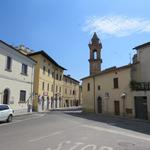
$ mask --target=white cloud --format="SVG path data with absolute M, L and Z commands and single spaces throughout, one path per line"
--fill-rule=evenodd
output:
M 147 32 L 145 33 L 150 33 L 150 20 L 145 20 L 141 18 L 131 18 L 124 16 L 109 16 L 97 17 L 93 16 L 95 17 L 89 17 L 91 18 L 87 19 L 83 28 L 83 31 L 90 32 L 90 33 L 97 32 L 103 34 L 105 34 L 119 37 L 122 36 L 128 36 L 135 33 L 142 33 Z

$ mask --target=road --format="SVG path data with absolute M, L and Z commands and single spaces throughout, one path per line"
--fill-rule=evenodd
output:
M 71 114 L 65 114 L 61 112 L 51 112 L 43 114 L 32 114 L 34 115 L 21 116 L 14 118 L 13 122 L 6 124 L 7 123 L 0 124 L 0 150 L 150 150 L 150 123 L 132 120 L 117 118 L 110 117 L 101 115 L 73 113 Z

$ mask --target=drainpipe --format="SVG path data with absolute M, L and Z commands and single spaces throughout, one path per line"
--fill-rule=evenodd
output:
M 94 111 L 96 114 L 96 107 L 95 104 L 96 106 L 96 101 L 95 96 L 96 98 L 95 94 L 96 96 L 95 89 L 95 76 L 93 76 L 93 82 L 94 86 L 93 91 L 94 89 L 93 93 L 94 91 Z
M 53 79 L 54 77 L 53 82 L 53 108 L 55 108 L 56 104 L 55 105 L 56 101 L 55 97 L 56 99 L 55 94 L 55 77 L 56 69 L 54 65 L 54 75 Z
M 34 93 L 32 92 L 34 92 L 33 88 L 34 84 L 34 67 L 36 66 L 32 65 L 32 69 L 31 78 L 31 103 L 29 100 L 28 104 L 29 106 L 27 107 L 29 107 L 28 111 L 31 112 L 32 112 L 33 106 L 33 97 Z

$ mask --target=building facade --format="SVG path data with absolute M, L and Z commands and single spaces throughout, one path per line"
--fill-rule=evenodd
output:
M 84 111 L 99 113 L 103 113 L 110 114 L 126 116 L 134 116 L 134 105 L 132 101 L 131 100 L 131 91 L 129 87 L 130 79 L 131 81 L 130 73 L 130 69 L 131 69 L 130 65 L 126 65 L 118 68 L 114 67 L 104 70 L 99 73 L 95 75 L 89 76 L 87 77 L 82 79 L 83 81 L 82 88 L 83 86 L 83 107 Z
M 103 70 L 99 69 L 101 64 L 98 60 L 101 60 L 101 58 L 98 50 L 100 46 L 98 45 L 102 45 L 97 37 L 95 32 L 90 44 L 90 60 L 89 62 L 90 68 L 90 75 L 82 79 L 83 97 L 83 110 L 87 111 L 99 113 L 105 113 L 113 115 L 119 115 L 129 117 L 133 117 L 141 119 L 150 119 L 150 70 L 149 66 L 150 62 L 150 42 L 140 45 L 134 48 L 136 50 L 136 54 L 134 55 L 132 64 L 131 64 L 117 68 L 118 67 L 113 67 Z M 93 38 L 96 40 L 93 42 Z M 91 48 L 94 47 L 94 50 Z M 97 45 L 96 43 L 97 40 Z
M 27 55 L 37 62 L 35 69 L 34 91 L 35 95 L 34 100 L 34 110 L 37 111 L 44 111 L 46 110 L 58 108 L 63 106 L 62 96 L 63 92 L 63 73 L 65 69 L 66 68 L 61 67 L 58 63 L 51 58 L 47 53 L 43 51 L 32 53 Z
M 131 70 L 131 86 L 133 99 L 135 107 L 135 116 L 136 118 L 145 119 L 150 119 L 150 70 L 149 66 L 150 62 L 150 42 L 143 44 L 138 46 L 134 48 L 136 51 L 136 53 L 133 58 L 133 64 Z
M 34 69 L 36 62 L 32 59 L 21 53 L 16 49 L 8 44 L 2 41 L 0 41 L 0 103 L 7 104 L 8 104 L 14 109 L 14 113 L 16 114 L 21 113 L 26 113 L 27 111 L 31 111 L 33 101 L 33 93 L 34 73 Z
M 70 107 L 79 106 L 80 104 L 80 90 L 79 81 L 78 81 L 74 79 L 69 75 L 63 75 L 63 107 Z

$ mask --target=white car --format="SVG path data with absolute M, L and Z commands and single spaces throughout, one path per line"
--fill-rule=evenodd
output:
M 11 122 L 13 117 L 13 112 L 14 112 L 10 107 L 9 105 L 4 104 L 0 104 L 0 121 L 3 122 L 1 121 Z

